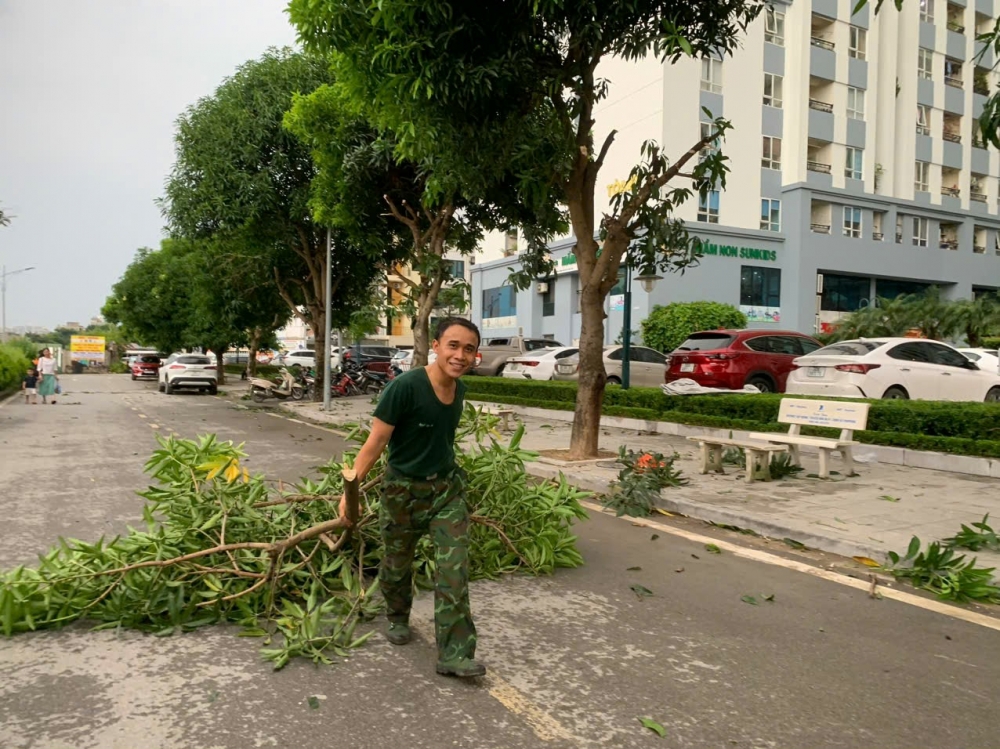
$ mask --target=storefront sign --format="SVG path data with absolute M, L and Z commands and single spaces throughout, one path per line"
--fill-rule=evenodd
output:
M 755 306 L 751 305 L 740 305 L 739 310 L 746 316 L 748 323 L 780 323 L 780 307 Z
M 769 250 L 745 247 L 739 247 L 731 245 L 723 245 L 702 241 L 702 254 L 706 256 L 716 256 L 772 262 L 777 261 L 777 252 L 774 250 Z
M 482 321 L 482 330 L 489 330 L 509 328 L 513 328 L 517 326 L 517 316 L 504 316 L 506 317 L 484 318 Z
M 101 336 L 71 336 L 70 348 L 72 361 L 103 361 L 105 357 L 105 337 Z

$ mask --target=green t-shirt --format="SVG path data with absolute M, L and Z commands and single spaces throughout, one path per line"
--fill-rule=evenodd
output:
M 454 446 L 455 434 L 462 415 L 465 383 L 458 381 L 454 401 L 447 406 L 438 399 L 425 369 L 421 367 L 402 374 L 390 383 L 384 391 L 374 412 L 374 417 L 395 427 L 390 439 L 388 461 L 390 468 L 407 476 L 418 478 L 449 472 L 454 466 Z

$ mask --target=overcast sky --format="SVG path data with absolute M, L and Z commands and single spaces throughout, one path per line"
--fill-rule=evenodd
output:
M 37 269 L 7 279 L 7 327 L 37 325 L 52 328 L 71 320 L 86 324 L 99 310 L 139 246 L 157 247 L 163 235 L 163 219 L 153 201 L 162 195 L 164 180 L 172 164 L 174 121 L 184 109 L 215 89 L 239 64 L 264 52 L 270 46 L 294 45 L 295 36 L 284 12 L 284 0 L 0 0 L 0 206 L 16 217 L 8 228 L 0 228 L 0 261 L 9 271 L 32 265 Z

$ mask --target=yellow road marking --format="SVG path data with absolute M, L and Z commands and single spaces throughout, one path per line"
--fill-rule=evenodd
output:
M 563 740 L 570 741 L 575 738 L 567 729 L 554 718 L 532 702 L 525 694 L 501 678 L 493 674 L 488 674 L 483 680 L 488 689 L 488 693 L 510 712 L 520 717 L 527 723 L 538 738 L 544 741 Z
M 667 525 L 645 518 L 622 517 L 634 525 L 648 527 L 701 544 L 710 543 L 738 557 L 799 572 L 866 592 L 871 586 L 871 582 L 785 558 L 762 550 L 744 547 L 722 540 Z M 938 601 L 880 585 L 878 591 L 883 597 L 994 630 L 1000 631 L 1000 620 Z M 600 504 L 584 500 L 583 505 L 593 511 L 608 514 Z

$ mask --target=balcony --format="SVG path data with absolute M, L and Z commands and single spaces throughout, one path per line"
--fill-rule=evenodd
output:
M 970 192 L 970 200 L 982 203 L 987 203 L 988 198 L 986 194 L 979 192 Z
M 831 226 L 826 224 L 810 223 L 810 228 L 813 233 L 830 234 Z
M 811 161 L 807 161 L 807 170 L 827 174 L 831 174 L 831 165 L 826 163 Z
M 965 30 L 964 26 L 957 22 L 951 21 L 947 21 L 947 28 L 951 31 L 961 34 L 964 34 Z
M 875 241 L 883 241 L 884 237 L 883 233 L 881 232 L 873 232 L 872 235 L 872 239 Z
M 974 93 L 985 96 L 988 96 L 990 92 L 988 83 L 977 79 L 973 84 L 973 89 Z
M 986 254 L 986 249 L 985 245 L 973 245 L 973 250 L 974 254 Z
M 944 132 L 942 136 L 944 140 L 955 143 L 961 143 L 962 138 L 960 134 L 948 132 Z
M 835 43 L 822 38 L 813 36 L 811 39 L 811 44 L 819 48 L 831 51 L 835 50 Z
M 960 189 L 957 187 L 944 187 L 944 185 L 941 189 L 941 194 L 945 196 L 956 197 L 960 197 Z
M 964 87 L 963 80 L 959 78 L 951 76 L 945 76 L 945 81 L 946 85 L 956 88 L 960 89 Z
M 829 113 L 833 113 L 833 105 L 816 99 L 809 99 L 809 108 L 815 110 L 822 112 Z
M 940 240 L 940 249 L 952 251 L 958 251 L 958 242 L 955 240 Z

